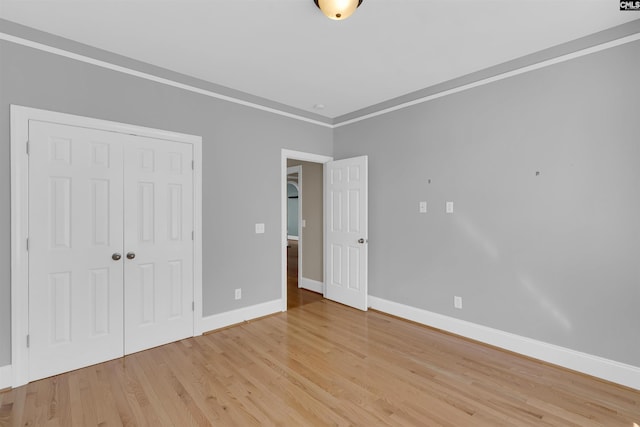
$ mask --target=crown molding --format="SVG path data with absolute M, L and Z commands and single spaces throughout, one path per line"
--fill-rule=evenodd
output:
M 311 113 L 273 101 L 202 80 L 116 54 L 5 20 L 0 19 L 0 39 L 9 42 L 60 56 L 114 71 L 218 99 L 286 117 L 326 127 L 332 128 L 331 119 L 317 114 Z
M 640 40 L 640 20 L 633 21 L 575 40 L 491 67 L 402 96 L 355 111 L 332 119 L 229 88 L 148 64 L 5 20 L 0 19 L 0 39 L 9 42 L 32 48 L 170 86 L 293 119 L 333 129 L 362 121 L 491 83 Z

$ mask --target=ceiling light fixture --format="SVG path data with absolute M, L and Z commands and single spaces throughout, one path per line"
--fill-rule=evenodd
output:
M 314 0 L 314 2 L 319 9 L 329 18 L 335 20 L 343 20 L 349 17 L 359 7 L 363 0 Z

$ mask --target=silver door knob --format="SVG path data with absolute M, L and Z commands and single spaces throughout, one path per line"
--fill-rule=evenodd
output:
M 117 261 L 121 259 L 121 254 L 119 253 L 113 253 L 112 255 L 112 259 L 115 261 Z
M 135 256 L 136 256 L 134 252 L 128 252 L 126 255 L 127 259 L 131 260 L 135 258 Z
M 358 243 L 363 244 L 365 243 L 365 239 L 364 238 L 360 238 L 359 240 L 358 238 Z

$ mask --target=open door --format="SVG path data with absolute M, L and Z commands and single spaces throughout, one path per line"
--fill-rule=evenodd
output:
M 325 199 L 325 298 L 365 311 L 368 307 L 368 187 L 368 156 L 362 156 L 353 158 L 327 162 L 324 167 Z

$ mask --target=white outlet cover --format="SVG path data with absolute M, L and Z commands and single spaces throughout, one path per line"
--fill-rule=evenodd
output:
M 446 202 L 446 213 L 453 213 L 454 209 L 454 205 L 453 202 Z
M 462 309 L 462 297 L 458 296 L 454 296 L 454 308 L 458 309 Z
M 422 213 L 426 213 L 427 211 L 427 202 L 425 201 L 421 201 L 419 204 L 419 212 Z
M 305 228 L 306 226 L 306 219 L 302 219 L 302 227 Z
M 256 223 L 255 226 L 255 233 L 257 234 L 261 234 L 265 233 L 265 224 L 263 223 Z
M 235 289 L 235 299 L 237 300 L 241 299 L 242 295 L 241 293 L 241 289 Z

